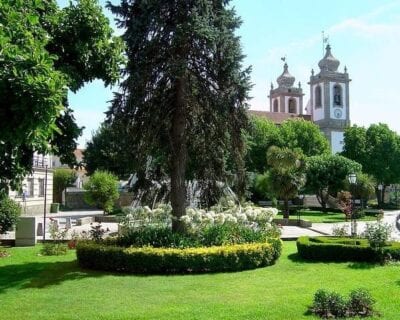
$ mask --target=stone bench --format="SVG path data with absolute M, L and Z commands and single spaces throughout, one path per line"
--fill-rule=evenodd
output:
M 79 226 L 85 225 L 88 224 L 95 222 L 95 217 L 88 216 L 90 217 L 86 217 L 78 218 L 76 221 L 76 225 Z

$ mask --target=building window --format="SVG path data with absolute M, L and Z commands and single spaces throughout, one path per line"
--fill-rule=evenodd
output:
M 336 84 L 333 89 L 334 95 L 333 93 L 334 99 L 334 105 L 338 106 L 342 106 L 342 89 L 340 85 L 338 84 Z
M 273 111 L 275 112 L 279 112 L 278 100 L 276 99 L 274 99 L 273 104 Z
M 28 178 L 27 181 L 27 197 L 34 197 L 34 178 Z
M 321 108 L 322 106 L 322 97 L 321 86 L 317 85 L 317 87 L 315 89 L 315 108 Z
M 288 111 L 289 113 L 293 113 L 295 114 L 297 113 L 296 100 L 292 98 L 290 98 L 288 103 L 289 103 Z
M 38 180 L 39 188 L 39 197 L 44 197 L 45 193 L 45 182 L 43 178 L 39 178 Z

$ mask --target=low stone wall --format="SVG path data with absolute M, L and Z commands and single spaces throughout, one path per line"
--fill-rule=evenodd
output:
M 72 210 L 91 209 L 99 209 L 94 206 L 89 205 L 85 202 L 84 197 L 85 190 L 74 190 L 65 192 L 63 197 L 64 201 L 63 205 L 68 209 Z M 119 199 L 114 203 L 117 208 L 128 206 L 132 203 L 133 197 L 133 193 L 121 192 Z
M 312 222 L 305 220 L 299 219 L 301 220 L 293 219 L 273 219 L 273 221 L 276 225 L 277 224 L 288 226 L 299 226 L 304 228 L 308 228 L 312 227 Z

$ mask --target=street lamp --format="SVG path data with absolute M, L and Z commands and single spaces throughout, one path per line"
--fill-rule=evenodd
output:
M 351 236 L 354 237 L 357 235 L 357 223 L 356 218 L 354 213 L 354 188 L 356 184 L 357 180 L 357 177 L 355 173 L 351 173 L 348 177 L 348 180 L 351 186 L 351 189 L 353 192 L 351 192 Z
M 300 226 L 301 222 L 300 223 L 301 219 L 301 212 L 300 208 L 301 210 L 300 206 L 297 211 L 297 225 Z M 297 197 L 299 198 L 301 207 L 303 207 L 304 203 L 303 200 L 304 202 L 304 196 L 305 198 L 304 194 L 301 194 Z

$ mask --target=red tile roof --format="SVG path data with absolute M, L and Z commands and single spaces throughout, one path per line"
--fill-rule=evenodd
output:
M 311 115 L 302 115 L 286 113 L 276 112 L 261 111 L 253 110 L 249 110 L 250 114 L 253 115 L 267 118 L 276 124 L 280 124 L 286 120 L 291 119 L 297 119 L 295 118 L 303 119 L 307 121 L 312 121 Z

